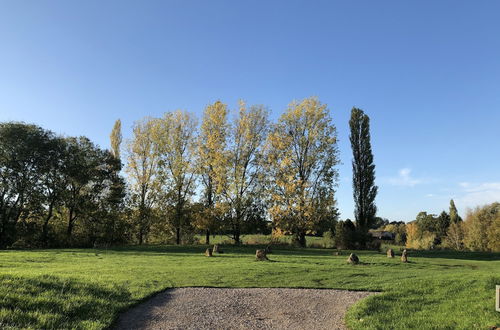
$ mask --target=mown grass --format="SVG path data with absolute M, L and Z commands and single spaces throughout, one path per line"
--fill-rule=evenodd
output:
M 103 250 L 75 249 L 32 251 L 0 251 L 0 328 L 56 328 L 101 329 L 112 325 L 119 312 L 166 288 L 196 286 L 221 287 L 284 287 L 327 288 L 380 291 L 381 293 L 363 300 L 350 309 L 346 318 L 347 325 L 355 329 L 485 329 L 489 326 L 500 326 L 500 313 L 494 311 L 494 285 L 500 283 L 500 254 L 433 252 L 410 252 L 410 263 L 404 264 L 397 258 L 388 260 L 382 252 L 357 251 L 362 263 L 355 266 L 346 264 L 347 252 L 340 256 L 332 256 L 332 249 L 300 249 L 277 247 L 271 256 L 272 262 L 254 262 L 255 246 L 223 246 L 224 254 L 209 258 L 203 256 L 204 246 L 153 246 L 147 247 L 131 247 Z

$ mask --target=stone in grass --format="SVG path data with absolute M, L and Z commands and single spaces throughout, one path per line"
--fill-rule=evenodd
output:
M 217 253 L 222 254 L 223 252 L 223 251 L 219 246 L 218 244 L 215 244 L 213 248 L 213 253 Z
M 357 264 L 359 263 L 359 259 L 357 255 L 353 253 L 352 252 L 347 260 L 348 263 L 353 264 Z
M 211 248 L 207 248 L 205 252 L 205 256 L 210 257 L 212 257 L 213 251 Z
M 256 260 L 259 261 L 263 261 L 270 260 L 267 258 L 266 251 L 263 249 L 259 249 L 257 250 L 256 251 Z
M 387 257 L 390 258 L 394 258 L 395 255 L 393 249 L 389 248 L 387 251 Z
M 405 263 L 409 262 L 408 261 L 408 258 L 407 251 L 408 250 L 404 249 L 401 256 L 401 261 Z

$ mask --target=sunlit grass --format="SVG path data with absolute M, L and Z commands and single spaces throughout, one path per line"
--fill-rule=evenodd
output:
M 288 287 L 329 288 L 379 291 L 383 292 L 358 303 L 348 312 L 347 323 L 351 328 L 396 329 L 410 328 L 425 329 L 484 328 L 495 325 L 500 326 L 500 313 L 494 311 L 494 284 L 500 284 L 500 254 L 474 253 L 432 252 L 410 253 L 410 263 L 402 264 L 397 257 L 389 260 L 382 252 L 357 251 L 362 263 L 355 266 L 346 264 L 347 252 L 340 256 L 333 256 L 330 249 L 297 249 L 278 246 L 270 257 L 272 262 L 254 262 L 255 246 L 223 246 L 224 254 L 209 258 L 203 256 L 204 246 L 162 246 L 157 247 L 134 247 L 106 250 L 73 249 L 36 251 L 0 251 L 0 328 L 79 328 L 98 329 L 110 326 L 119 312 L 157 292 L 170 287 L 204 286 L 217 287 Z

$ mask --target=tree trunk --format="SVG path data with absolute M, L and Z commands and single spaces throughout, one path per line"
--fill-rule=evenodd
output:
M 206 233 L 206 240 L 205 244 L 209 245 L 210 243 L 210 232 L 207 228 Z
M 301 247 L 306 247 L 306 237 L 305 232 L 302 231 L 298 233 L 297 238 L 298 245 Z
M 43 225 L 43 229 L 42 233 L 43 237 L 43 241 L 45 245 L 48 245 L 48 224 L 52 216 L 53 212 L 53 202 L 51 202 L 49 206 L 49 208 L 47 216 L 44 221 Z
M 180 245 L 180 227 L 177 227 L 176 230 L 176 244 L 179 245 Z
M 72 232 L 74 225 L 74 221 L 76 217 L 77 216 L 73 216 L 74 214 L 74 210 L 72 209 L 70 209 L 68 222 L 67 233 L 67 238 L 70 239 L 72 234 Z
M 240 233 L 239 229 L 236 229 L 233 234 L 233 238 L 234 238 L 235 245 L 239 245 L 240 243 Z
M 139 241 L 139 245 L 142 245 L 143 243 L 143 232 L 142 227 L 139 231 L 139 238 L 138 236 Z

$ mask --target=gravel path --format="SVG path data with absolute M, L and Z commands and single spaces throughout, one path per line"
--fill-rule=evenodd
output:
M 290 289 L 268 288 L 237 289 L 229 288 L 180 288 L 168 290 L 135 307 L 121 315 L 115 329 L 293 329 L 345 329 L 343 318 L 347 308 L 360 299 L 373 294 L 368 292 L 316 289 Z

